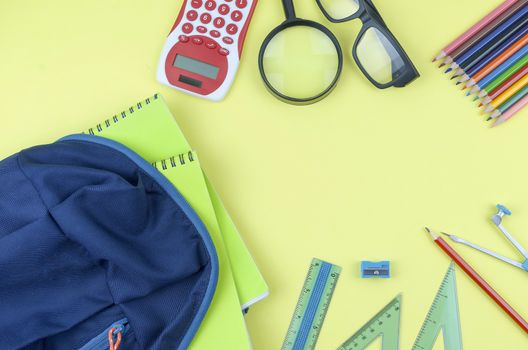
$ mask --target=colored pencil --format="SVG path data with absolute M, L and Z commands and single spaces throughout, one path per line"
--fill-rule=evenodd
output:
M 528 333 L 528 322 L 509 305 L 492 287 L 489 283 L 488 283 L 442 238 L 427 228 L 425 229 L 431 236 L 434 242 L 458 265 L 481 289 L 513 320 L 518 324 L 525 333 Z
M 481 73 L 480 72 L 474 77 L 466 83 L 466 89 L 474 85 L 478 82 L 482 81 L 486 78 L 493 80 L 495 78 L 490 78 L 493 76 L 495 77 L 499 75 L 518 61 L 524 56 L 528 53 L 528 45 L 525 45 L 518 50 L 514 52 L 505 59 L 502 58 L 492 65 L 485 71 Z
M 513 96 L 528 84 L 528 75 L 526 75 L 514 84 L 508 89 L 501 94 L 496 98 L 489 103 L 483 113 L 488 113 L 495 109 L 507 100 Z
M 480 98 L 484 97 L 482 103 L 485 104 L 490 102 L 499 95 L 505 91 L 519 80 L 528 73 L 528 65 L 525 65 L 518 71 L 488 94 L 485 89 L 481 91 L 485 93 L 482 97 L 479 93 Z
M 453 62 L 453 61 L 457 61 L 461 54 L 466 51 L 470 47 L 474 45 L 507 19 L 510 17 L 522 7 L 528 3 L 528 0 L 517 1 L 514 5 L 513 4 L 510 8 L 494 21 L 494 23 L 490 26 L 489 30 L 480 32 L 473 38 L 467 43 L 471 43 L 468 46 L 464 45 L 464 51 L 456 54 L 454 53 L 443 61 L 445 64 L 449 64 Z
M 496 120 L 492 126 L 493 127 L 495 127 L 505 122 L 511 118 L 528 103 L 528 96 L 525 96 L 505 112 Z
M 499 6 L 494 10 L 478 22 L 441 50 L 441 51 L 433 60 L 433 62 L 437 60 L 441 59 L 450 54 L 461 45 L 480 31 L 496 18 L 504 12 L 510 7 L 518 1 L 514 0 L 506 0 Z
M 528 6 L 523 6 L 520 10 L 516 12 L 502 23 L 496 28 L 457 58 L 446 71 L 447 72 L 457 68 L 464 63 L 483 57 L 489 48 L 494 46 L 505 37 L 505 33 L 510 33 L 508 35 L 512 35 L 514 31 L 520 29 L 524 24 L 528 23 L 528 17 L 525 16 L 528 14 Z
M 504 43 L 500 45 L 500 47 L 490 53 L 483 59 L 472 67 L 461 70 L 466 73 L 460 78 L 458 82 L 462 82 L 469 81 L 475 83 L 479 81 L 499 65 L 528 43 L 528 26 L 525 26 L 518 32 Z
M 528 94 L 528 86 L 525 86 L 519 91 L 500 105 L 498 107 L 490 116 L 487 120 L 495 119 L 512 107 L 514 105 Z
M 491 113 L 487 120 L 498 118 L 492 126 L 499 125 L 516 113 L 527 104 L 528 94 L 528 0 L 506 1 L 444 48 L 432 61 L 443 60 L 441 66 L 450 64 L 445 73 L 452 72 L 451 79 L 456 79 L 456 85 L 463 84 L 462 90 L 469 88 L 466 95 L 477 94 L 474 100 L 481 99 L 479 107 L 484 106 L 483 113 Z
M 503 68 L 502 65 L 505 65 L 505 62 L 491 73 L 485 77 L 473 87 L 471 91 L 466 95 L 469 95 L 477 92 L 488 86 L 492 87 L 488 90 L 490 91 L 498 86 L 512 75 L 523 67 L 528 61 L 528 55 L 524 55 L 520 60 L 516 62 L 507 69 L 497 76 L 494 72 L 499 71 Z

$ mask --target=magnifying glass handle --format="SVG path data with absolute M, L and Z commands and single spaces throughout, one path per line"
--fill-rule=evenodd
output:
M 287 20 L 296 18 L 295 11 L 293 3 L 293 0 L 282 0 L 283 7 L 285 15 L 285 16 Z

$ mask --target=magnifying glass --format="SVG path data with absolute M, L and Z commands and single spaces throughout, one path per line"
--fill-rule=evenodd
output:
M 325 27 L 317 22 L 301 19 L 296 17 L 292 0 L 282 0 L 286 20 L 270 32 L 264 40 L 260 49 L 258 61 L 261 76 L 267 88 L 277 97 L 285 102 L 296 104 L 308 104 L 316 102 L 325 97 L 335 86 L 339 78 L 343 66 L 342 50 L 335 36 Z

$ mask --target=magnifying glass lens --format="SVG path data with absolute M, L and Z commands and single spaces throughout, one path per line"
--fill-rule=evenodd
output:
M 327 34 L 318 29 L 304 25 L 297 25 L 286 28 L 275 35 L 270 41 L 266 47 L 263 55 L 262 64 L 265 76 L 271 86 L 279 93 L 292 98 L 307 99 L 314 97 L 326 91 L 333 83 L 338 72 L 339 58 L 335 45 Z

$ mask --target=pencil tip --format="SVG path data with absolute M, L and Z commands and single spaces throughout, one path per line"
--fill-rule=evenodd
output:
M 427 227 L 425 227 L 426 232 L 430 235 L 433 240 L 436 240 L 438 237 L 438 235 L 432 231 Z
M 440 68 L 446 65 L 445 63 L 441 63 L 438 68 Z
M 498 118 L 492 125 L 491 127 L 495 127 L 500 125 L 506 121 L 506 120 L 502 118 Z
M 478 104 L 478 108 L 479 108 L 483 105 L 482 102 Z
M 448 73 L 448 72 L 452 71 L 452 68 L 448 68 L 444 73 Z
M 500 125 L 505 121 L 503 120 L 499 119 L 495 121 L 491 126 L 493 128 Z
M 491 116 L 487 118 L 486 121 L 489 121 L 493 118 Z
M 456 85 L 462 84 L 461 83 L 459 80 L 457 83 L 456 81 Z

